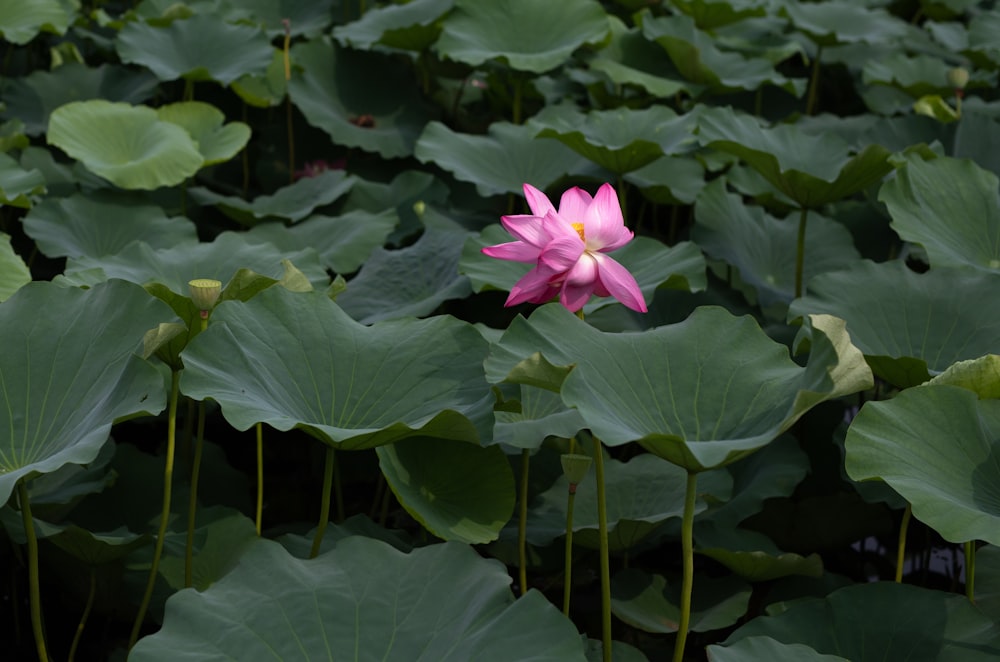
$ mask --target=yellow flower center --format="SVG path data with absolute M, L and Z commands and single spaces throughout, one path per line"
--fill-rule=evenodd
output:
M 572 227 L 576 230 L 582 241 L 586 242 L 585 234 L 584 229 L 584 225 L 581 223 L 572 223 Z

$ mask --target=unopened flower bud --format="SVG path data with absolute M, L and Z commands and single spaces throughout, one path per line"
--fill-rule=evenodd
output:
M 222 282 L 212 279 L 196 279 L 189 281 L 190 295 L 191 299 L 197 308 L 203 312 L 203 315 L 214 308 L 221 294 L 222 288 Z
M 969 72 L 965 69 L 960 67 L 956 67 L 949 70 L 947 74 L 947 79 L 950 86 L 957 90 L 961 90 L 965 88 L 968 83 L 970 76 Z
M 582 482 L 586 476 L 591 464 L 592 460 L 590 456 L 582 454 L 563 454 L 560 458 L 564 474 L 571 486 L 571 491 L 575 491 L 575 486 Z

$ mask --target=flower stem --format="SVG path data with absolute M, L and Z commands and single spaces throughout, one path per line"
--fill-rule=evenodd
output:
M 808 211 L 804 206 L 800 212 L 800 217 L 798 226 L 796 256 L 795 271 L 795 297 L 798 298 L 802 296 L 803 292 L 803 280 L 806 228 Z
M 340 523 L 345 519 L 345 515 L 343 494 L 340 469 L 340 463 L 335 461 L 333 469 L 333 483 L 334 493 L 336 500 L 336 522 Z
M 603 658 L 603 662 L 611 662 L 612 654 L 610 568 L 608 534 L 605 479 L 602 445 L 598 437 L 594 436 L 594 463 L 597 486 L 597 500 L 599 527 L 599 545 L 601 588 L 601 603 Z
M 964 544 L 965 560 L 965 570 L 966 580 L 965 584 L 967 597 L 971 603 L 975 604 L 975 574 L 976 552 L 975 541 L 969 541 Z
M 906 539 L 909 524 L 912 514 L 912 507 L 908 502 L 901 520 L 897 553 L 895 577 L 895 583 L 901 583 L 902 581 L 905 555 Z
M 198 407 L 198 413 L 195 446 L 191 472 L 187 525 L 187 534 L 185 548 L 185 587 L 193 587 L 193 550 L 200 468 L 204 445 L 205 409 L 204 401 L 200 401 Z
M 574 505 L 577 485 L 570 482 L 567 500 L 566 535 L 565 545 L 564 576 L 563 613 L 567 617 L 569 616 L 572 582 L 572 556 L 573 534 L 573 519 Z
M 263 432 L 262 423 L 258 422 L 256 427 L 257 490 L 255 518 L 256 534 L 261 537 L 262 529 L 262 516 L 264 485 L 263 484 Z
M 693 529 L 696 499 L 697 472 L 688 472 L 686 485 L 685 500 L 681 530 L 683 565 L 683 576 L 681 594 L 681 612 L 674 652 L 673 662 L 682 662 L 690 623 L 694 568 L 693 551 Z
M 518 125 L 521 123 L 523 92 L 523 79 L 515 72 L 513 83 L 512 119 L 513 124 Z
M 172 480 L 176 439 L 176 418 L 179 393 L 179 386 L 180 370 L 172 370 L 171 377 L 171 388 L 168 405 L 168 418 L 167 445 L 164 475 L 163 502 L 158 533 L 146 588 L 130 636 L 128 646 L 129 651 L 135 645 L 151 600 L 158 572 L 159 563 L 162 553 L 170 511 L 172 487 Z
M 31 622 L 36 644 L 36 648 L 40 662 L 48 662 L 49 660 L 46 648 L 41 610 L 39 576 L 38 544 L 30 508 L 29 496 L 25 480 L 21 479 L 17 484 L 23 524 L 27 541 Z
M 518 548 L 520 594 L 523 595 L 528 591 L 527 580 L 526 525 L 527 519 L 528 484 L 530 461 L 530 449 L 523 449 L 521 455 L 521 473 L 519 503 Z
M 310 552 L 310 558 L 314 558 L 318 555 L 329 518 L 330 502 L 332 489 L 335 452 L 332 446 L 328 446 L 326 452 L 320 519 Z
M 822 52 L 822 45 L 819 45 L 814 59 L 810 78 L 806 109 L 806 115 L 813 115 L 817 104 L 820 64 Z
M 91 566 L 90 571 L 90 583 L 88 595 L 85 607 L 72 642 L 70 650 L 68 654 L 68 662 L 74 661 L 77 648 L 94 603 L 96 594 L 96 567 Z

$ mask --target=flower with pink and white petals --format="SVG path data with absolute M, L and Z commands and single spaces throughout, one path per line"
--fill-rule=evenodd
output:
M 646 304 L 636 281 L 628 270 L 606 254 L 623 246 L 632 239 L 633 233 L 626 228 L 617 195 L 609 184 L 602 185 L 594 197 L 576 186 L 563 193 L 557 210 L 542 192 L 528 184 L 524 184 L 524 192 L 532 215 L 505 215 L 500 222 L 518 240 L 483 248 L 482 253 L 495 258 L 537 264 L 512 289 L 505 305 L 511 306 L 526 302 L 543 303 L 557 296 L 564 307 L 574 312 L 580 310 L 593 295 L 614 297 L 633 310 L 647 312 Z

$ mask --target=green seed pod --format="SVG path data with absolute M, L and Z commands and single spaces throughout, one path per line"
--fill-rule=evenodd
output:
M 959 67 L 948 70 L 947 78 L 949 85 L 955 89 L 963 90 L 969 81 L 970 75 L 966 69 Z
M 585 478 L 590 467 L 592 460 L 590 456 L 582 454 L 563 454 L 560 459 L 564 473 L 571 485 L 577 485 Z
M 194 304 L 202 311 L 209 311 L 213 309 L 221 294 L 222 288 L 222 282 L 212 279 L 196 279 L 189 281 L 190 296 Z

